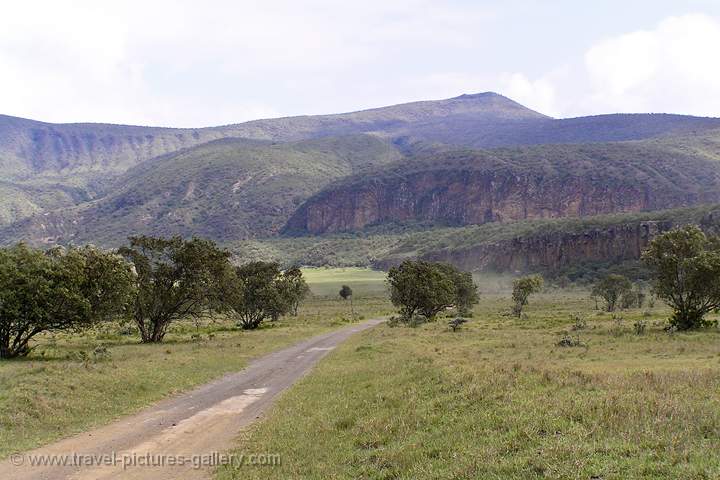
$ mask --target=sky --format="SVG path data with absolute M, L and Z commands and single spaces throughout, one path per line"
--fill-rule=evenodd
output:
M 357 2 L 332 0 L 180 0 L 68 1 L 0 0 L 0 113 L 52 122 L 97 122 L 186 127 L 222 125 L 260 118 L 308 114 L 337 113 L 419 100 L 448 98 L 467 93 L 495 91 L 548 115 L 566 117 L 619 112 L 665 112 L 720 117 L 720 0 L 475 0 L 366 0 Z

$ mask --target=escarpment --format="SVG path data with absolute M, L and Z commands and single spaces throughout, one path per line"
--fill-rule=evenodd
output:
M 628 143 L 603 145 L 547 146 L 518 149 L 443 152 L 428 158 L 410 160 L 405 164 L 349 178 L 327 188 L 306 201 L 287 222 L 284 233 L 321 234 L 362 230 L 369 226 L 388 223 L 422 223 L 454 226 L 551 218 L 576 217 L 657 210 L 714 203 L 720 201 L 720 167 L 717 162 L 694 156 Z

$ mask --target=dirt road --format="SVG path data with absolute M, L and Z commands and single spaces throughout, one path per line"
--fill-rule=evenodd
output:
M 213 469 L 212 464 L 230 460 L 220 456 L 233 445 L 233 440 L 241 429 L 254 421 L 270 406 L 276 396 L 298 380 L 332 349 L 355 333 L 378 324 L 383 320 L 374 319 L 321 335 L 258 359 L 241 372 L 231 374 L 188 393 L 163 401 L 148 409 L 104 427 L 75 436 L 24 454 L 17 454 L 0 463 L 0 479 L 76 479 L 81 480 L 116 479 L 186 479 L 209 478 Z M 234 459 L 233 462 L 273 462 L 271 457 Z M 257 455 L 273 452 L 252 452 Z

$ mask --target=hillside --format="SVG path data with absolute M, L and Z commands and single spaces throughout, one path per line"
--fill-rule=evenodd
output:
M 42 245 L 90 242 L 113 246 L 133 234 L 204 236 L 224 243 L 273 237 L 282 233 L 302 236 L 416 225 L 432 231 L 441 227 L 647 211 L 720 202 L 720 119 L 667 115 L 608 115 L 571 119 L 552 119 L 495 93 L 482 93 L 435 101 L 416 102 L 343 114 L 278 118 L 212 128 L 180 129 L 96 124 L 50 124 L 0 115 L 0 243 L 22 240 Z M 336 252 L 351 250 L 335 242 Z
M 238 139 L 224 139 L 205 144 L 140 165 L 128 171 L 110 185 L 105 196 L 77 207 L 35 216 L 5 229 L 1 234 L 16 239 L 29 239 L 36 243 L 96 242 L 107 245 L 116 245 L 131 234 L 202 236 L 221 241 L 275 234 L 300 203 L 331 181 L 357 172 L 366 168 L 399 160 L 402 156 L 390 143 L 371 136 L 361 135 L 276 144 Z
M 94 172 L 113 173 L 122 172 L 148 159 L 213 140 L 228 137 L 281 141 L 293 141 L 311 138 L 373 132 L 381 132 L 389 135 L 394 129 L 407 128 L 410 124 L 436 119 L 443 121 L 458 115 L 475 121 L 494 122 L 547 118 L 499 95 L 489 93 L 463 96 L 445 100 L 416 102 L 343 114 L 293 117 L 253 121 L 227 126 L 192 129 L 180 129 L 102 124 L 53 124 L 0 115 L 0 168 L 2 178 L 14 178 L 40 174 L 62 175 L 71 172 Z
M 372 173 L 342 179 L 311 198 L 297 210 L 284 229 L 285 234 L 320 234 L 359 230 L 376 224 L 406 222 L 424 222 L 454 226 L 546 218 L 555 218 L 656 210 L 720 202 L 720 165 L 716 148 L 720 134 L 714 133 L 692 139 L 575 145 L 550 145 L 477 151 L 461 150 L 417 157 L 400 166 L 390 165 Z
M 492 223 L 459 227 L 430 227 L 425 224 L 386 225 L 366 229 L 360 232 L 312 236 L 259 239 L 233 242 L 228 245 L 238 258 L 253 258 L 276 261 L 289 265 L 296 264 L 331 267 L 370 266 L 385 269 L 410 257 L 449 262 L 468 270 L 491 272 L 542 272 L 551 276 L 567 275 L 571 280 L 590 279 L 610 269 L 626 269 L 629 275 L 638 276 L 637 261 L 642 250 L 653 236 L 677 225 L 697 224 L 710 233 L 720 234 L 720 204 L 688 208 L 594 216 L 586 218 L 571 218 L 526 220 L 509 223 Z

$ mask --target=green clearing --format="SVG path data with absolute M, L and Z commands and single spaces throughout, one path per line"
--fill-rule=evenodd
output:
M 341 286 L 346 284 L 352 287 L 355 298 L 370 297 L 378 297 L 384 295 L 387 289 L 385 284 L 386 272 L 358 267 L 348 267 L 346 268 L 306 268 L 302 269 L 304 276 L 314 295 L 325 297 L 337 297 Z
M 716 330 L 669 334 L 663 330 L 669 311 L 661 305 L 617 313 L 621 320 L 597 309 L 585 291 L 571 290 L 532 296 L 524 320 L 506 316 L 511 304 L 507 293 L 484 295 L 471 321 L 457 332 L 450 332 L 445 318 L 416 328 L 381 326 L 358 335 L 329 355 L 315 370 L 281 398 L 265 420 L 240 435 L 237 453 L 273 452 L 282 456 L 282 466 L 229 468 L 219 470 L 218 479 L 288 478 L 449 479 L 527 479 L 531 478 L 604 479 L 707 479 L 720 477 L 720 332 Z M 557 346 L 564 334 L 584 344 L 575 348 Z M 585 328 L 575 329 L 575 313 L 587 319 Z M 647 325 L 645 333 L 637 336 L 633 323 L 641 321 Z
M 186 390 L 242 368 L 254 358 L 348 323 L 349 313 L 347 307 L 340 299 L 312 298 L 302 306 L 298 317 L 285 317 L 274 323 L 268 323 L 256 331 L 239 331 L 230 320 L 222 318 L 197 325 L 191 321 L 175 323 L 163 344 L 139 344 L 139 337 L 133 330 L 113 323 L 79 335 L 58 334 L 41 336 L 34 351 L 26 358 L 0 362 L 0 459 L 15 451 L 24 451 L 72 434 L 105 424 L 116 418 L 135 412 L 163 398 Z M 361 319 L 389 313 L 389 304 L 383 298 L 367 299 L 354 309 Z

